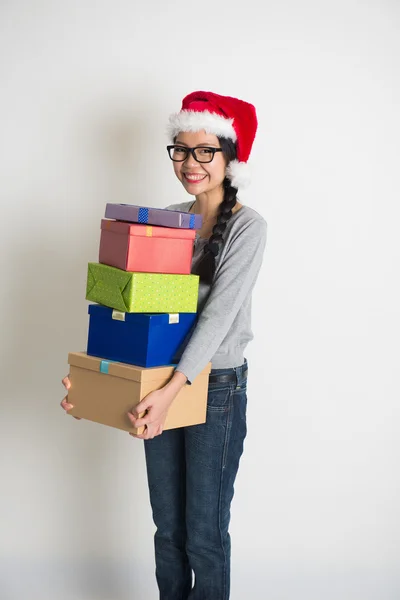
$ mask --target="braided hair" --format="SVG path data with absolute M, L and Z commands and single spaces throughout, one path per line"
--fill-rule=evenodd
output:
M 232 211 L 237 202 L 237 197 L 238 189 L 232 185 L 229 179 L 226 176 L 223 181 L 224 195 L 223 200 L 220 205 L 216 225 L 213 227 L 212 234 L 204 248 L 204 252 L 194 272 L 196 274 L 200 276 L 200 281 L 210 284 L 215 274 L 216 259 L 221 249 L 223 241 L 223 235 L 227 227 L 227 223 L 232 215 Z M 231 139 L 218 137 L 222 149 L 227 163 L 236 158 L 236 145 Z

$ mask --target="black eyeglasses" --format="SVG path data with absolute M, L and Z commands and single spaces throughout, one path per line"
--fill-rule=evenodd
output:
M 212 161 L 216 152 L 222 152 L 222 148 L 214 148 L 206 146 L 199 146 L 191 148 L 185 146 L 173 145 L 168 145 L 167 149 L 170 159 L 175 162 L 181 162 L 185 161 L 190 153 L 197 162 L 202 163 L 208 163 Z

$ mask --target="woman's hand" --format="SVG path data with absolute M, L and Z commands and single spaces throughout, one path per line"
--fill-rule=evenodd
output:
M 60 404 L 63 409 L 67 412 L 73 408 L 73 405 L 68 402 L 68 394 L 61 402 Z M 67 390 L 69 390 L 71 386 L 71 383 L 69 379 L 69 376 L 67 376 L 62 379 L 62 383 Z M 80 420 L 80 418 L 78 417 L 74 417 L 75 419 Z
M 140 439 L 151 439 L 158 435 L 162 434 L 164 425 L 169 408 L 179 391 L 185 384 L 187 380 L 186 376 L 176 370 L 171 380 L 162 388 L 149 393 L 132 411 L 127 413 L 132 424 L 136 429 L 145 425 L 145 431 L 141 434 L 129 434 Z M 139 414 L 145 412 L 146 414 L 140 419 Z

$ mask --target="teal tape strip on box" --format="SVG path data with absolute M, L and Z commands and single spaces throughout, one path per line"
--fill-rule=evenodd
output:
M 110 360 L 110 361 L 105 360 L 101 360 L 100 365 L 100 372 L 104 374 L 108 374 L 109 370 L 109 364 L 117 361 L 115 361 Z

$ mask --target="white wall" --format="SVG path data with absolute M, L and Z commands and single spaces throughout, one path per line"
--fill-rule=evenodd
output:
M 152 524 L 146 485 L 142 443 L 121 432 L 65 416 L 59 406 L 68 352 L 85 347 L 87 327 L 86 264 L 97 257 L 99 226 L 106 202 L 131 202 L 161 206 L 186 198 L 174 176 L 165 149 L 165 123 L 186 93 L 200 88 L 245 98 L 257 106 L 260 124 L 252 159 L 253 185 L 241 199 L 263 214 L 269 225 L 266 258 L 254 299 L 255 340 L 249 347 L 249 432 L 233 505 L 233 600 L 394 600 L 400 598 L 399 551 L 399 300 L 399 103 L 400 9 L 396 0 L 297 1 L 165 2 L 19 0 L 0 4 L 1 384 L 0 454 L 0 600 L 150 600 L 158 597 L 153 575 Z

